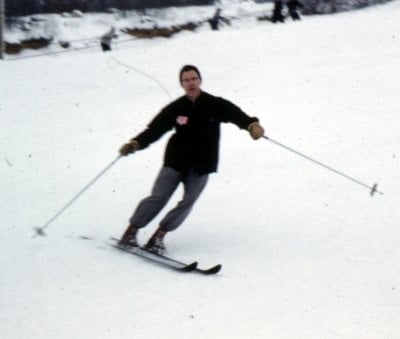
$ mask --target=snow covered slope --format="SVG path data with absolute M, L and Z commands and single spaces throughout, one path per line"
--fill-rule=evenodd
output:
M 0 334 L 2 338 L 375 338 L 396 338 L 400 330 L 399 204 L 400 174 L 400 96 L 400 37 L 398 28 L 399 0 L 381 6 L 333 16 L 309 17 L 300 22 L 273 25 L 265 22 L 245 21 L 215 32 L 205 29 L 196 33 L 186 32 L 169 39 L 158 39 L 121 44 L 111 53 L 101 53 L 99 48 L 52 56 L 0 62 L 1 165 L 0 310 Z M 106 245 L 110 236 L 120 236 L 137 202 L 147 194 L 159 169 L 167 136 L 146 150 L 119 161 L 111 170 L 48 228 L 47 238 L 32 238 L 34 226 L 41 226 L 115 157 L 121 144 L 143 129 L 162 106 L 183 93 L 176 78 L 179 68 L 185 63 L 197 64 L 204 75 L 203 89 L 232 100 L 250 114 L 259 117 L 269 136 L 371 185 L 376 181 L 384 194 L 370 197 L 367 189 L 330 172 L 265 140 L 253 141 L 246 132 L 229 125 L 223 126 L 219 174 L 213 175 L 206 190 L 185 224 L 165 240 L 171 255 L 187 261 L 198 260 L 203 267 L 222 262 L 224 268 L 217 277 L 177 274 L 116 251 Z M 140 241 L 145 242 L 157 225 L 157 220 L 140 234 Z M 181 190 L 173 198 L 170 206 L 178 201 Z

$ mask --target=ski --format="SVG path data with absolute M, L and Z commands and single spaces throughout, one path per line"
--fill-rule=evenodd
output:
M 221 270 L 222 266 L 223 265 L 218 264 L 208 269 L 202 269 L 198 267 L 196 267 L 193 271 L 204 274 L 209 275 L 215 274 L 219 272 Z M 179 261 L 172 258 L 168 257 L 167 256 L 154 253 L 144 248 L 141 248 L 141 249 L 158 257 L 171 262 L 182 265 L 183 263 Z
M 116 244 L 109 244 L 113 247 L 122 251 L 135 255 L 153 263 L 161 265 L 167 268 L 175 270 L 181 272 L 190 272 L 196 270 L 197 266 L 197 262 L 187 264 L 168 260 L 156 254 L 139 247 L 130 249 Z
M 204 269 L 197 267 L 197 261 L 190 264 L 187 264 L 167 256 L 154 253 L 142 247 L 134 248 L 128 248 L 121 246 L 117 244 L 111 244 L 113 247 L 121 250 L 138 256 L 152 261 L 176 270 L 186 272 L 195 272 L 200 273 L 206 275 L 211 275 L 216 274 L 222 269 L 222 265 L 218 264 L 209 268 Z M 112 241 L 118 242 L 118 239 L 114 238 L 111 238 Z
M 212 267 L 207 269 L 204 269 L 196 268 L 195 272 L 196 271 L 203 274 L 210 275 L 216 274 L 222 269 L 222 265 L 220 264 L 218 264 Z

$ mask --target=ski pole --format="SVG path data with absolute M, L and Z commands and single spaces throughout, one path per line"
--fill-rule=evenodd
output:
M 45 229 L 71 205 L 90 187 L 103 175 L 121 158 L 121 155 L 120 155 L 107 166 L 93 179 L 81 190 L 69 201 L 53 216 L 41 227 L 34 227 L 35 232 L 36 232 L 33 238 L 39 235 L 42 236 L 47 235 L 44 233 L 44 229 Z
M 372 187 L 348 175 L 324 164 L 298 151 L 279 142 L 268 137 L 264 136 L 262 137 L 266 139 L 277 145 L 298 155 L 325 168 L 352 181 L 356 183 L 369 189 L 370 189 L 370 194 L 371 198 L 376 192 L 382 195 L 384 194 L 378 190 L 377 187 L 377 183 L 375 183 Z

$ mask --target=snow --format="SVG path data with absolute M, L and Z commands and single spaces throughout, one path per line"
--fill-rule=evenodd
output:
M 2 235 L 0 239 L 0 333 L 2 338 L 383 338 L 397 338 L 400 330 L 399 225 L 400 154 L 399 43 L 398 19 L 400 2 L 395 2 L 337 15 L 305 17 L 303 21 L 274 25 L 246 17 L 214 33 L 205 26 L 196 32 L 183 32 L 170 39 L 137 40 L 115 45 L 112 53 L 102 53 L 99 47 L 55 55 L 0 62 L 1 161 L 1 197 Z M 231 100 L 250 114 L 258 116 L 270 137 L 372 186 L 376 181 L 383 194 L 370 198 L 368 189 L 314 164 L 264 139 L 255 141 L 234 126 L 223 125 L 220 167 L 184 225 L 165 239 L 170 255 L 186 261 L 199 260 L 202 267 L 223 263 L 222 272 L 213 277 L 174 273 L 109 248 L 108 237 L 121 235 L 137 202 L 148 194 L 161 163 L 167 136 L 146 150 L 120 160 L 80 198 L 47 228 L 47 236 L 33 238 L 33 226 L 42 226 L 80 190 L 117 157 L 120 145 L 142 130 L 163 105 L 183 93 L 176 78 L 180 67 L 188 62 L 198 65 L 204 77 L 203 89 Z M 157 226 L 157 219 L 139 235 L 144 243 Z M 172 199 L 169 208 L 179 199 L 180 189 Z M 38 53 L 26 51 L 24 57 Z
M 67 41 L 71 43 L 73 47 L 87 46 L 91 40 L 97 39 L 113 26 L 118 30 L 118 38 L 114 41 L 125 42 L 133 37 L 123 33 L 124 30 L 132 28 L 151 29 L 155 27 L 162 28 L 185 24 L 189 22 L 198 23 L 203 22 L 203 26 L 209 27 L 207 22 L 215 13 L 216 6 L 189 6 L 184 8 L 176 7 L 153 9 L 147 9 L 143 12 L 139 11 L 116 11 L 110 14 L 98 13 L 87 14 L 80 18 L 74 16 L 70 13 L 39 15 L 20 17 L 13 26 L 8 28 L 5 33 L 5 40 L 9 43 L 17 43 L 24 40 L 43 38 L 52 40 L 52 50 L 60 48 L 59 43 Z M 230 19 L 249 19 L 271 13 L 273 5 L 271 3 L 257 4 L 245 1 L 222 1 L 220 6 L 223 16 Z

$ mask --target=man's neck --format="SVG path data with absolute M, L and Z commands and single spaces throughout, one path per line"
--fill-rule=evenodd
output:
M 198 91 L 200 92 L 195 95 L 190 96 L 188 94 L 187 97 L 190 101 L 195 102 L 197 98 L 201 95 L 201 91 Z

